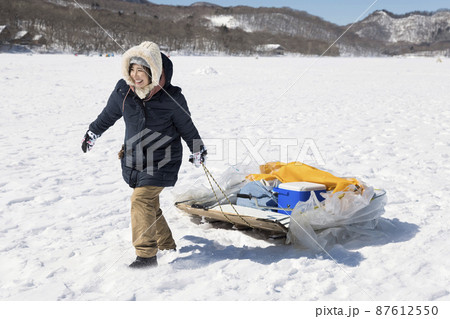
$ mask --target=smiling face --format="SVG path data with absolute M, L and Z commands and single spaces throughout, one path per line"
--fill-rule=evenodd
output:
M 146 67 L 138 64 L 133 64 L 131 65 L 130 66 L 129 73 L 134 82 L 136 87 L 141 88 L 142 88 L 150 84 L 151 82 L 150 74 L 150 70 Z

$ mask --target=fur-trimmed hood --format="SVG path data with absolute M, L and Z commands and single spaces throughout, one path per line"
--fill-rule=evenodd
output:
M 163 70 L 163 66 L 161 54 L 158 45 L 150 41 L 146 41 L 137 46 L 131 48 L 124 53 L 122 60 L 122 74 L 124 79 L 129 86 L 135 87 L 134 81 L 130 75 L 129 70 L 130 60 L 134 57 L 136 57 L 144 59 L 150 67 L 152 79 L 151 83 L 147 86 L 141 89 L 136 89 L 136 94 L 142 99 L 146 97 L 151 91 L 151 90 L 157 86 L 161 77 Z

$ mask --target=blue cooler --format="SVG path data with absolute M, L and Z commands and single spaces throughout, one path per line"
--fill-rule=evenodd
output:
M 283 183 L 273 189 L 273 193 L 274 192 L 278 193 L 278 207 L 283 209 L 278 210 L 278 212 L 283 214 L 290 215 L 292 211 L 286 211 L 282 208 L 288 208 L 293 209 L 299 201 L 306 202 L 310 197 L 311 191 L 314 191 L 319 201 L 323 201 L 325 199 L 320 194 L 326 192 L 326 186 L 322 184 L 313 183 L 309 182 L 292 182 L 290 183 Z

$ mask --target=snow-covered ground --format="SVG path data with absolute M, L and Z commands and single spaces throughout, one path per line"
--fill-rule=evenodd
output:
M 103 108 L 120 74 L 120 57 L 109 58 L 60 55 L 18 55 L 0 54 L 0 81 L 2 92 L 0 107 L 0 145 L 2 156 L 0 187 L 0 300 L 435 300 L 450 300 L 450 229 L 449 225 L 450 163 L 450 59 L 438 64 L 433 58 L 317 58 L 191 57 L 174 56 L 174 84 L 182 87 L 199 131 L 210 144 L 210 161 L 206 164 L 215 176 L 248 156 L 251 148 L 259 161 L 302 159 L 309 164 L 327 169 L 342 176 L 356 176 L 370 185 L 386 189 L 389 199 L 384 217 L 390 224 L 383 239 L 354 241 L 319 254 L 286 245 L 279 239 L 268 239 L 255 231 L 240 231 L 205 223 L 197 224 L 173 206 L 173 190 L 167 189 L 162 192 L 161 204 L 179 247 L 176 253 L 159 254 L 159 266 L 155 269 L 133 270 L 126 267 L 135 257 L 131 241 L 129 200 L 132 190 L 122 180 L 117 154 L 123 139 L 124 124 L 120 121 L 100 138 L 91 153 L 83 154 L 79 145 L 89 124 Z M 187 149 L 176 189 L 187 189 L 195 183 L 208 183 L 202 170 L 190 166 Z M 311 153 L 302 152 L 306 145 Z

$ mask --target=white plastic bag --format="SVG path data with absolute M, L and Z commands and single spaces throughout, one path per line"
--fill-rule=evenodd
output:
M 188 186 L 184 185 L 178 185 L 171 191 L 175 202 L 181 203 L 185 203 L 190 205 L 194 204 L 198 204 L 207 206 L 217 204 L 216 194 L 220 202 L 222 203 L 227 201 L 221 190 L 217 186 L 210 176 L 210 181 L 215 191 L 216 195 L 213 192 L 206 176 L 203 176 L 200 183 L 190 184 Z M 244 178 L 259 168 L 253 166 L 239 165 L 231 166 L 217 178 L 214 176 L 221 189 L 224 191 L 227 196 L 235 196 L 242 187 L 249 182 L 249 181 Z
M 365 186 L 363 194 L 351 191 L 341 192 L 337 192 L 333 194 L 324 194 L 325 201 L 319 202 L 314 192 L 311 192 L 311 196 L 307 202 L 299 202 L 292 211 L 287 241 L 289 243 L 314 250 L 319 250 L 326 249 L 335 244 L 342 244 L 363 235 L 371 236 L 382 235 L 382 233 L 376 230 L 377 220 L 384 212 L 384 207 L 387 200 L 384 192 L 375 192 L 373 188 Z

